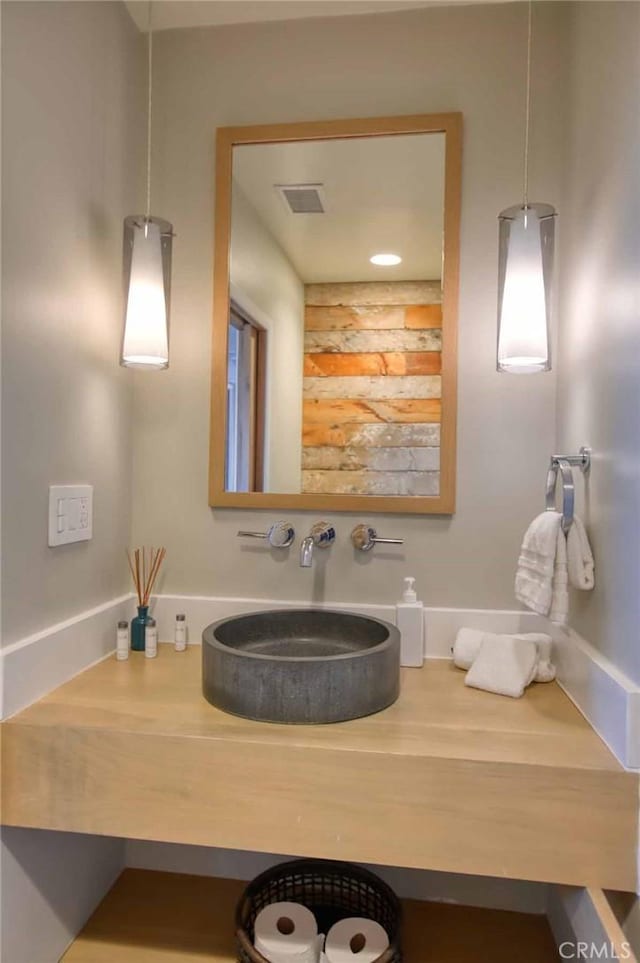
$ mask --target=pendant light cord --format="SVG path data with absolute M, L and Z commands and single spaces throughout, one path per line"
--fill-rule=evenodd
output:
M 148 7 L 148 107 L 147 130 L 147 182 L 146 205 L 146 221 L 148 222 L 150 218 L 151 204 L 151 141 L 152 119 L 152 76 L 153 54 L 152 10 L 152 0 L 149 0 Z
M 528 205 L 529 156 L 530 118 L 531 92 L 531 59 L 532 37 L 532 0 L 528 1 L 528 21 L 527 54 L 526 94 L 524 154 L 523 199 L 523 206 L 526 211 Z

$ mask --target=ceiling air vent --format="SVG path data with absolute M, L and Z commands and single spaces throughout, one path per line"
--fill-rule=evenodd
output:
M 279 184 L 273 185 L 282 198 L 289 212 L 295 214 L 321 214 L 325 212 L 323 184 Z

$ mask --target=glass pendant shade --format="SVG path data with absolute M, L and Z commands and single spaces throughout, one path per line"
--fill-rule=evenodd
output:
M 550 303 L 554 242 L 555 210 L 551 205 L 533 204 L 525 207 L 517 205 L 502 211 L 499 217 L 498 337 L 497 356 L 497 371 L 517 373 L 533 373 L 551 370 L 550 339 Z
M 124 273 L 125 313 L 121 355 L 121 364 L 128 367 L 147 369 L 167 368 L 169 363 L 169 319 L 172 233 L 172 225 L 168 222 L 154 217 L 130 216 L 124 220 Z

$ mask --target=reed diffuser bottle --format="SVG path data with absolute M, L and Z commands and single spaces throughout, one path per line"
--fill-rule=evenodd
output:
M 145 651 L 146 630 L 149 619 L 149 600 L 166 552 L 164 548 L 156 549 L 143 547 L 134 549 L 133 558 L 128 551 L 127 556 L 138 600 L 138 615 L 131 620 L 131 650 L 136 651 Z
M 144 651 L 146 638 L 146 625 L 148 617 L 148 606 L 139 605 L 137 610 L 138 614 L 131 621 L 131 649 L 134 651 Z

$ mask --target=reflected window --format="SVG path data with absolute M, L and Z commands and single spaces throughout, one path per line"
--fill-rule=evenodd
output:
M 236 305 L 232 303 L 229 321 L 227 371 L 227 436 L 225 474 L 227 490 L 238 492 L 263 491 L 264 410 L 266 342 L 266 331 Z

